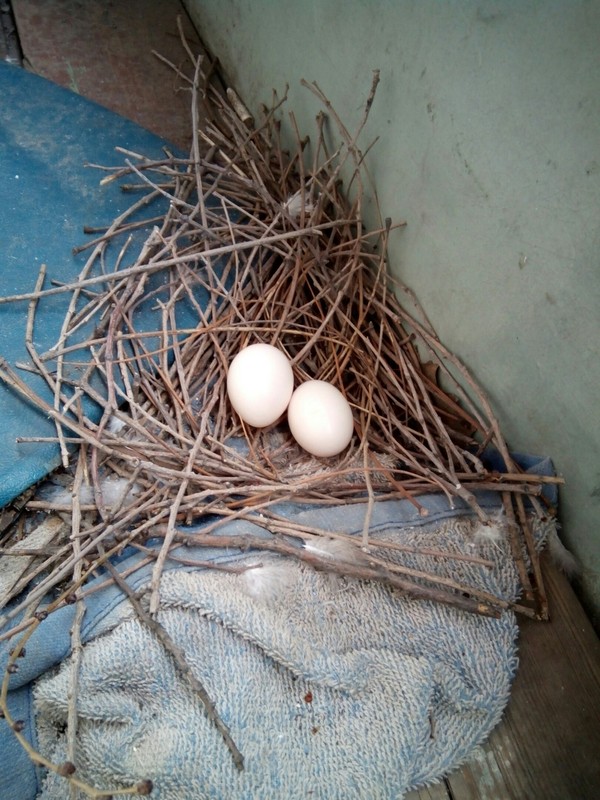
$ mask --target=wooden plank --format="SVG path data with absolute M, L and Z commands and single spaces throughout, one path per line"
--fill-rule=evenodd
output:
M 496 754 L 489 744 L 477 749 L 467 765 L 453 773 L 447 778 L 445 782 L 449 789 L 449 796 L 452 800 L 460 798 L 460 800 L 483 800 L 483 798 L 496 798 L 504 800 L 511 798 L 510 787 L 505 780 L 503 772 L 498 763 Z M 523 795 L 521 800 L 527 796 Z
M 431 785 L 415 790 L 405 795 L 405 800 L 452 800 L 444 780 Z
M 45 548 L 51 544 L 56 545 L 67 538 L 67 524 L 57 515 L 52 514 L 48 516 L 35 528 L 28 534 L 5 550 L 0 557 L 0 610 L 4 608 L 13 595 L 13 591 L 18 583 L 28 570 L 34 559 L 45 555 Z M 18 553 L 26 551 L 26 555 L 19 556 Z M 40 556 L 31 555 L 39 550 Z

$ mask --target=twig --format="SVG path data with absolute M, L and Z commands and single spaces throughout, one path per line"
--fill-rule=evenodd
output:
M 79 679 L 83 650 L 81 638 L 81 626 L 86 610 L 84 601 L 78 596 L 76 602 L 76 610 L 71 629 L 71 657 L 69 686 L 67 694 L 67 760 L 72 763 L 77 763 L 75 753 L 78 723 L 77 706 Z M 80 584 L 82 577 L 82 568 L 80 543 L 78 535 L 81 523 L 80 492 L 83 479 L 86 454 L 86 447 L 81 447 L 72 490 L 72 529 L 71 538 L 75 562 L 73 572 L 74 581 Z M 77 800 L 76 786 L 71 785 L 71 794 L 72 800 Z
M 203 704 L 208 718 L 220 733 L 232 755 L 236 768 L 241 771 L 244 767 L 244 759 L 232 738 L 229 730 L 220 717 L 204 686 L 194 674 L 185 657 L 184 653 L 154 616 L 147 612 L 135 595 L 131 588 L 107 559 L 106 566 L 116 584 L 128 598 L 136 614 L 154 635 L 173 659 L 182 677 L 187 680 Z

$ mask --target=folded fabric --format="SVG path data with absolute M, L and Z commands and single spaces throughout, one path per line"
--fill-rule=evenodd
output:
M 109 586 L 89 596 L 82 631 L 84 649 L 79 682 L 77 752 L 78 776 L 109 791 L 149 778 L 154 782 L 153 798 L 243 799 L 260 798 L 399 798 L 412 786 L 434 780 L 463 761 L 500 720 L 516 668 L 516 621 L 509 611 L 497 619 L 480 617 L 438 604 L 395 595 L 385 586 L 337 578 L 262 552 L 185 547 L 185 558 L 246 566 L 260 564 L 281 571 L 282 580 L 274 597 L 253 595 L 243 574 L 169 564 L 162 578 L 159 619 L 206 688 L 245 758 L 245 770 L 238 774 L 230 754 L 197 697 L 175 669 L 171 658 L 139 620 L 118 589 Z M 372 518 L 372 535 L 411 545 L 481 555 L 495 563 L 493 570 L 471 562 L 453 562 L 452 577 L 514 601 L 519 583 L 506 540 L 479 544 L 475 535 L 478 524 L 460 501 L 451 509 L 444 497 L 434 494 L 423 499 L 430 515 L 423 518 L 408 501 L 376 502 Z M 49 758 L 60 763 L 66 756 L 65 730 L 70 669 L 69 632 L 75 609 L 68 605 L 47 617 L 27 644 L 27 652 L 10 682 L 9 703 L 12 712 L 25 722 L 25 734 Z M 0 728 L 0 798 L 55 800 L 66 797 L 64 779 L 37 772 L 6 726 Z M 321 528 L 361 535 L 365 506 L 355 504 L 339 507 L 289 510 L 288 517 Z M 266 535 L 258 525 L 237 520 L 223 527 L 224 535 Z M 439 558 L 403 554 L 402 564 L 428 570 L 442 569 Z M 145 565 L 127 579 L 136 591 L 148 585 L 151 566 Z M 477 498 L 489 513 L 499 510 L 495 493 L 481 493 Z M 531 470 L 549 475 L 552 464 L 542 459 Z M 120 570 L 134 566 L 137 555 L 119 563 Z M 6 660 L 8 644 L 0 655 L 0 669 Z

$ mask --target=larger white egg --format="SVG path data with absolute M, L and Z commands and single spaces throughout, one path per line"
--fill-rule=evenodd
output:
M 240 351 L 231 362 L 227 376 L 227 392 L 233 408 L 244 421 L 255 427 L 264 427 L 273 423 L 281 416 L 288 406 L 293 390 L 294 379 L 291 365 L 286 355 L 274 346 L 262 343 L 258 343 L 249 346 Z
M 351 408 L 344 396 L 337 388 L 328 382 L 315 380 L 303 383 L 294 392 L 288 407 L 288 423 L 292 434 L 301 447 L 317 457 L 328 457 L 336 455 L 346 448 L 350 442 L 353 434 L 353 417 Z

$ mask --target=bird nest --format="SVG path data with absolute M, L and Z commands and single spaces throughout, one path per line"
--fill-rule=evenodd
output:
M 553 513 L 541 496 L 545 478 L 523 473 L 511 457 L 486 395 L 460 360 L 443 346 L 409 288 L 389 278 L 387 245 L 397 226 L 386 218 L 375 231 L 363 225 L 364 186 L 368 179 L 359 142 L 379 80 L 375 73 L 358 129 L 350 134 L 318 84 L 302 84 L 322 104 L 311 139 L 301 138 L 292 113 L 282 124 L 284 101 L 276 98 L 256 125 L 235 95 L 209 76 L 208 62 L 187 51 L 195 69 L 188 75 L 175 70 L 191 97 L 193 144 L 188 158 L 166 153 L 159 161 L 126 151 L 119 167 L 105 167 L 101 184 L 118 181 L 124 191 L 137 193 L 131 207 L 85 246 L 90 254 L 78 278 L 70 284 L 46 288 L 43 270 L 32 293 L 12 299 L 29 300 L 27 343 L 32 369 L 45 379 L 54 402 L 43 399 L 3 359 L 0 370 L 2 381 L 53 419 L 62 455 L 65 492 L 30 499 L 29 508 L 67 515 L 70 539 L 29 576 L 39 580 L 3 621 L 27 611 L 10 635 L 21 632 L 2 687 L 4 715 L 9 672 L 39 620 L 65 602 L 81 602 L 87 579 L 101 567 L 127 592 L 127 584 L 110 560 L 130 545 L 154 563 L 148 610 L 137 608 L 150 621 L 159 605 L 161 572 L 173 548 L 189 541 L 198 546 L 263 549 L 291 555 L 316 568 L 385 583 L 407 594 L 487 615 L 499 615 L 509 604 L 452 578 L 415 571 L 386 556 L 385 543 L 372 539 L 369 520 L 375 503 L 402 499 L 426 516 L 422 495 L 441 492 L 451 505 L 458 501 L 484 525 L 492 523 L 478 502 L 477 490 L 495 491 L 502 499 L 512 555 L 523 587 L 517 610 L 537 617 L 547 614 L 538 557 L 527 511 L 532 508 L 542 517 Z M 228 365 L 241 348 L 257 341 L 276 345 L 291 360 L 296 384 L 311 379 L 330 381 L 343 392 L 353 411 L 354 437 L 340 456 L 317 460 L 297 446 L 284 421 L 260 430 L 247 427 L 231 408 L 225 387 Z M 354 537 L 292 523 L 281 510 L 290 502 L 307 506 L 361 504 L 365 510 L 362 536 Z M 59 292 L 71 296 L 59 340 L 48 352 L 37 352 L 33 335 L 39 302 Z M 143 248 L 134 256 L 125 240 L 113 272 L 104 268 L 106 249 L 144 225 L 150 229 Z M 219 529 L 232 520 L 249 520 L 269 532 L 265 538 L 223 536 Z M 335 549 L 291 546 L 290 535 L 306 543 L 343 542 L 342 558 L 331 557 Z M 502 474 L 487 467 L 484 452 L 493 447 L 505 464 Z M 139 212 L 166 198 L 164 212 L 140 219 Z M 477 558 L 439 550 L 438 559 Z M 51 589 L 58 595 L 49 605 L 40 605 Z M 208 108 L 208 119 L 199 124 L 199 107 Z M 148 330 L 149 313 L 159 324 Z M 282 137 L 294 143 L 286 152 Z

